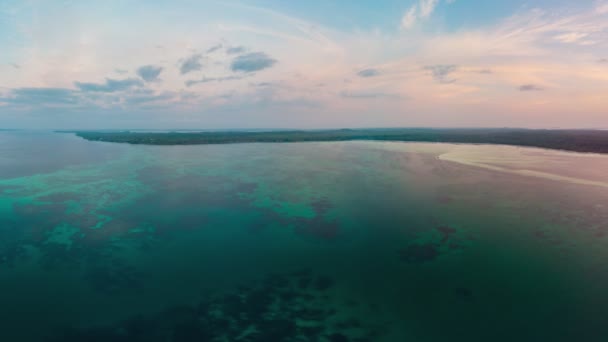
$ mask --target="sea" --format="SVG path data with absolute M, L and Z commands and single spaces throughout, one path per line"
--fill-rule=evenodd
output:
M 285 342 L 526 341 L 608 341 L 608 156 L 509 146 L 356 141 L 350 142 L 262 143 L 179 146 L 149 146 L 86 141 L 72 134 L 40 131 L 0 131 L 0 342 L 134 341 L 187 342 L 202 341 Z

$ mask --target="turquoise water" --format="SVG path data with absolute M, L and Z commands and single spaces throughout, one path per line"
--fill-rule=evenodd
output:
M 432 145 L 367 142 L 211 145 L 207 146 L 137 146 L 84 141 L 72 135 L 37 132 L 1 132 L 0 139 L 0 341 L 523 341 L 607 341 L 608 295 L 604 294 L 608 281 L 608 192 L 605 188 L 516 175 L 439 159 Z

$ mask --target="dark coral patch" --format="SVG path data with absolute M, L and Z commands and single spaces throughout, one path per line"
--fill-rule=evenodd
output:
M 122 293 L 126 291 L 138 291 L 142 286 L 141 276 L 134 268 L 118 263 L 113 263 L 113 264 L 94 266 L 88 269 L 85 278 L 96 291 L 107 294 L 111 294 Z
M 6 185 L 0 185 L 0 193 L 10 193 L 19 189 L 19 187 L 15 185 L 8 185 L 4 184 Z
M 316 280 L 314 285 L 316 290 L 323 291 L 327 290 L 333 286 L 334 282 L 332 278 L 328 276 L 319 276 Z
M 26 255 L 26 251 L 22 245 L 18 243 L 17 244 L 13 243 L 9 243 L 5 245 L 4 244 L 0 245 L 0 266 L 5 265 L 14 266 L 16 261 Z
M 400 255 L 402 259 L 410 263 L 422 263 L 432 261 L 436 259 L 439 255 L 438 247 L 434 244 L 428 243 L 429 244 L 415 245 L 411 245 L 405 248 L 400 251 Z
M 130 232 L 128 231 L 137 227 L 137 223 L 125 220 L 117 219 L 113 219 L 99 228 L 94 228 L 83 230 L 84 235 L 80 242 L 90 247 L 102 245 L 115 238 L 121 238 Z
M 285 276 L 277 274 L 272 274 L 268 276 L 264 282 L 265 285 L 271 288 L 284 288 L 288 286 L 289 284 L 289 279 Z
M 326 214 L 332 206 L 331 202 L 326 198 L 320 198 L 320 199 L 313 201 L 311 205 L 317 216 L 322 216 Z
M 442 244 L 447 242 L 450 237 L 457 232 L 456 229 L 452 228 L 448 226 L 441 226 L 437 228 L 437 230 L 442 236 L 441 244 L 442 242 Z
M 20 226 L 20 230 L 29 235 L 30 241 L 40 242 L 45 240 L 49 232 L 65 220 L 65 212 L 67 208 L 66 204 L 56 203 L 52 203 L 48 204 L 18 204 L 13 206 L 13 210 L 16 215 L 16 223 Z
M 467 288 L 461 287 L 459 287 L 454 289 L 454 294 L 458 297 L 465 300 L 471 300 L 473 297 L 473 291 Z
M 337 238 L 340 234 L 340 229 L 338 224 L 333 222 L 324 222 L 320 220 L 314 220 L 314 221 L 300 225 L 295 230 L 297 234 L 315 237 L 322 240 L 332 240 Z
M 74 193 L 66 192 L 63 192 L 59 193 L 55 193 L 41 197 L 38 199 L 45 202 L 51 202 L 55 203 L 60 202 L 74 201 L 78 201 L 80 199 L 78 195 Z
M 436 198 L 436 201 L 440 204 L 448 204 L 453 202 L 453 200 L 450 196 L 446 196 L 444 195 Z
M 298 285 L 300 289 L 307 289 L 310 285 L 312 282 L 312 278 L 308 277 L 303 277 L 298 280 Z
M 335 324 L 335 328 L 338 330 L 342 330 L 357 329 L 362 327 L 362 323 L 358 320 L 355 318 L 352 318 L 339 322 Z
M 68 329 L 47 340 L 51 342 L 104 341 L 194 342 L 217 341 L 268 342 L 311 341 L 366 341 L 368 336 L 378 336 L 375 327 L 366 326 L 355 319 L 351 319 L 346 323 L 332 326 L 328 324 L 337 311 L 315 298 L 308 298 L 303 292 L 297 291 L 296 281 L 300 276 L 311 277 L 309 273 L 285 275 L 271 275 L 257 284 L 238 287 L 236 291 L 206 298 L 198 304 L 171 307 L 157 314 L 146 316 L 139 315 L 107 326 L 79 329 Z M 315 282 L 323 288 L 329 288 L 333 282 L 328 276 L 318 276 Z M 307 324 L 298 324 L 303 320 Z
M 331 342 L 346 342 L 350 341 L 350 339 L 344 335 L 339 333 L 335 333 L 328 336 L 328 340 Z
M 259 186 L 255 183 L 248 183 L 242 182 L 244 183 L 238 183 L 235 187 L 235 191 L 238 193 L 250 194 L 254 192 L 258 187 Z
M 339 224 L 337 222 L 326 220 L 324 216 L 331 207 L 331 203 L 326 198 L 322 198 L 315 201 L 311 204 L 315 212 L 315 217 L 310 219 L 302 218 L 294 219 L 291 223 L 295 225 L 295 232 L 300 235 L 309 236 L 324 240 L 332 240 L 338 238 L 341 232 Z

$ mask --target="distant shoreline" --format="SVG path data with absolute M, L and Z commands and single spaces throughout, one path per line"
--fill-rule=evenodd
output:
M 73 133 L 86 140 L 108 142 L 148 145 L 191 145 L 214 144 L 249 143 L 317 142 L 350 141 L 364 140 L 369 141 L 424 142 L 451 143 L 494 144 L 544 148 L 577 152 L 608 153 L 608 131 L 602 130 L 550 130 L 528 129 L 484 129 L 456 128 L 452 129 L 408 128 L 387 129 L 348 129 L 314 130 L 256 131 L 189 132 L 140 132 L 124 131 L 118 132 L 98 131 L 58 131 L 62 133 Z

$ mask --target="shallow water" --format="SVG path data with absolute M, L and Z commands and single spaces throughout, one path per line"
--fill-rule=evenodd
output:
M 0 341 L 135 341 L 586 341 L 605 341 L 608 337 L 608 294 L 608 190 L 605 186 L 606 157 L 517 147 L 365 142 L 167 146 L 138 146 L 84 141 L 72 135 L 37 132 L 0 132 Z

